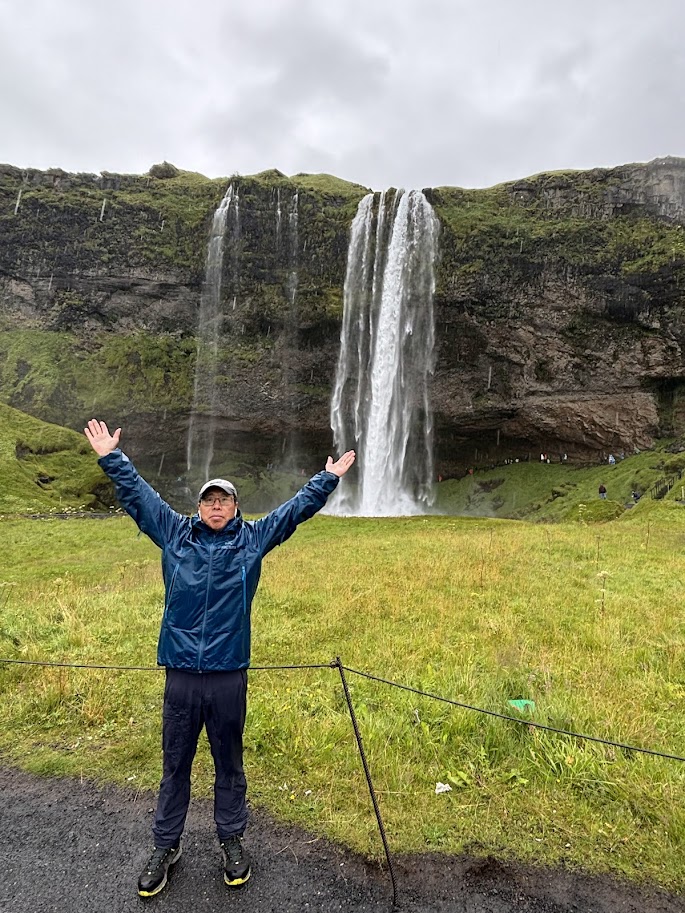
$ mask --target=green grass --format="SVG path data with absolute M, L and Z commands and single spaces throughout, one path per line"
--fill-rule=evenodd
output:
M 351 199 L 358 202 L 370 189 L 356 183 L 347 181 L 336 176 L 325 173 L 313 174 L 299 173 L 289 178 L 290 182 L 298 187 L 331 197 L 337 197 L 345 199 Z
M 83 436 L 65 428 L 47 423 L 0 403 L 0 513 L 20 513 L 51 510 L 72 510 L 78 508 L 99 508 L 113 504 L 113 488 L 94 460 L 92 450 Z
M 438 484 L 436 506 L 439 511 L 464 515 L 523 518 L 547 522 L 573 520 L 589 522 L 600 522 L 614 519 L 629 511 L 640 514 L 648 508 L 651 499 L 644 497 L 634 506 L 632 492 L 636 490 L 643 494 L 658 480 L 672 475 L 685 468 L 685 454 L 670 453 L 664 449 L 635 454 L 619 460 L 615 465 L 579 466 L 560 463 L 540 464 L 537 460 L 477 471 L 460 479 L 449 480 Z M 681 498 L 683 482 L 677 482 L 665 498 L 672 501 Z M 602 482 L 607 489 L 607 501 L 599 500 L 598 489 Z M 663 449 L 669 442 L 662 442 Z
M 253 664 L 324 663 L 339 655 L 346 665 L 483 708 L 517 716 L 508 701 L 519 698 L 535 701 L 534 721 L 682 755 L 685 720 L 685 630 L 682 617 L 685 510 L 673 500 L 647 503 L 600 527 L 576 522 L 556 525 L 449 517 L 377 520 L 314 519 L 267 559 L 254 611 Z M 685 769 L 682 764 L 550 734 L 450 706 L 351 675 L 351 689 L 392 849 L 474 853 L 613 873 L 679 890 L 685 886 Z M 0 657 L 153 666 L 163 595 L 156 550 L 126 517 L 104 521 L 2 521 L 5 567 L 0 578 Z M 336 669 L 251 673 L 245 757 L 252 803 L 378 857 L 380 844 Z M 162 674 L 0 667 L 0 751 L 4 761 L 39 773 L 79 775 L 154 790 L 159 780 Z M 212 760 L 203 741 L 195 767 L 195 794 L 211 794 Z M 451 793 L 435 796 L 437 781 L 452 784 Z

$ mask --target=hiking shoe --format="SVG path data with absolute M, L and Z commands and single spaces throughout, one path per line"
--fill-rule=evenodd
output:
M 169 868 L 177 862 L 181 855 L 181 846 L 176 847 L 155 847 L 145 867 L 138 878 L 138 892 L 141 897 L 148 897 L 156 895 L 163 889 L 167 882 L 167 875 Z
M 220 841 L 224 862 L 224 882 L 231 887 L 237 887 L 243 884 L 249 879 L 251 872 L 249 853 L 244 849 L 241 836 L 232 836 Z

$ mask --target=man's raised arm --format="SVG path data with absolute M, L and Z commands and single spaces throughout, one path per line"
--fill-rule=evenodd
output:
M 325 470 L 317 474 L 298 492 L 290 500 L 255 522 L 254 527 L 258 534 L 260 551 L 264 555 L 291 536 L 299 524 L 310 518 L 324 506 L 329 496 L 337 486 L 341 477 L 345 475 L 355 461 L 355 451 L 348 451 L 335 461 L 329 456 L 326 463 Z
M 84 430 L 85 435 L 93 449 L 99 457 L 98 463 L 115 484 L 117 499 L 143 532 L 148 535 L 161 549 L 172 538 L 180 523 L 184 518 L 170 507 L 161 497 L 138 473 L 128 457 L 119 450 L 121 428 L 117 428 L 112 436 L 109 431 L 106 423 L 92 418 Z

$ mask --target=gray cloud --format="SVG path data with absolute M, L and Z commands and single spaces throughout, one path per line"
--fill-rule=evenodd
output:
M 39 167 L 60 166 L 70 170 L 143 171 L 161 158 L 213 176 L 277 167 L 288 173 L 326 170 L 373 187 L 454 184 L 481 186 L 544 170 L 614 164 L 685 152 L 685 121 L 681 115 L 685 60 L 678 41 L 685 25 L 685 11 L 678 0 L 617 0 L 565 2 L 473 0 L 343 0 L 335 5 L 308 0 L 197 1 L 191 5 L 177 0 L 123 0 L 114 6 L 98 0 L 0 0 L 0 17 L 9 26 L 0 33 L 0 160 Z

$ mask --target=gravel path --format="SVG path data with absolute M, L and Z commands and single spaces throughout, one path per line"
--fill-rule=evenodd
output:
M 39 778 L 0 767 L 0 911 L 10 913 L 142 913 L 144 908 L 165 913 L 217 913 L 230 910 L 242 913 L 334 913 L 339 910 L 354 913 L 391 913 L 392 890 L 388 873 L 342 849 L 296 828 L 274 823 L 264 813 L 254 812 L 245 839 L 253 855 L 253 876 L 244 888 L 232 891 L 224 886 L 209 801 L 193 800 L 184 837 L 184 852 L 162 894 L 145 901 L 136 896 L 136 878 L 150 851 L 150 825 L 154 796 L 74 780 Z M 430 856 L 396 858 L 399 910 L 411 913 L 685 913 L 685 899 L 576 873 L 500 864 L 490 859 Z

